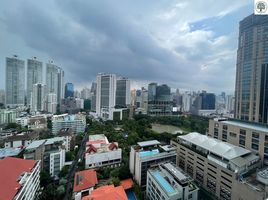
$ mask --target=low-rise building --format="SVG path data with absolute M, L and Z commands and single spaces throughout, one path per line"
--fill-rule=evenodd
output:
M 24 159 L 31 160 L 41 160 L 41 168 L 49 173 L 53 176 L 57 176 L 65 164 L 65 146 L 64 137 L 57 137 L 53 138 L 33 141 L 25 150 L 24 155 Z
M 15 200 L 19 200 L 23 199 L 28 200 L 35 200 L 37 197 L 40 181 L 40 161 L 28 160 L 19 159 L 19 158 L 7 157 L 0 161 L 0 195 L 1 199 L 9 200 L 10 199 Z
M 189 199 L 194 200 L 198 200 L 198 187 L 194 184 L 193 179 L 174 164 L 172 163 L 163 163 L 158 166 L 150 168 L 147 172 L 147 176 L 146 195 L 149 200 L 161 199 L 162 200 L 178 200 L 176 199 L 187 200 Z
M 152 140 L 150 141 L 138 142 L 138 144 L 131 147 L 129 163 L 130 171 L 136 181 L 140 186 L 145 187 L 146 185 L 147 175 L 147 171 L 150 167 L 155 166 L 161 163 L 166 162 L 171 162 L 176 163 L 176 148 L 170 145 L 160 145 L 160 142 L 156 140 Z
M 75 200 L 80 200 L 83 198 L 81 197 L 88 196 L 94 189 L 94 188 L 98 182 L 97 177 L 96 171 L 92 169 L 88 169 L 90 170 L 86 170 L 80 171 L 75 173 L 74 182 L 73 192 L 73 196 Z
M 0 109 L 0 124 L 1 124 L 15 123 L 16 122 L 16 118 L 17 118 L 19 114 L 17 110 L 16 110 Z
M 52 132 L 53 134 L 57 134 L 61 129 L 66 128 L 72 128 L 73 132 L 76 133 L 82 133 L 85 131 L 86 125 L 86 119 L 85 115 L 81 114 L 71 115 L 65 114 L 61 114 L 63 115 L 54 115 L 52 118 Z
M 62 137 L 64 137 L 65 144 L 66 150 L 65 148 L 66 152 L 72 151 L 70 150 L 74 150 L 75 144 L 75 136 L 73 131 L 72 128 L 64 128 L 60 130 L 57 136 Z
M 28 119 L 28 129 L 34 130 L 41 129 L 46 129 L 47 127 L 47 117 L 45 115 L 41 115 L 39 116 L 32 116 L 29 118 Z
M 0 159 L 2 159 L 6 157 L 20 157 L 22 154 L 23 148 L 0 148 Z
M 31 131 L 27 131 L 29 132 L 26 132 L 15 134 L 9 137 L 8 137 L 4 140 L 4 144 L 5 148 L 13 148 L 22 147 L 26 147 L 34 140 L 38 139 L 39 136 L 37 132 Z
M 106 186 L 102 186 L 92 191 L 93 192 L 89 195 L 84 197 L 83 198 L 82 200 L 118 200 L 128 200 L 126 193 L 123 187 L 122 186 L 118 186 L 116 187 L 113 185 L 104 185 Z
M 85 163 L 85 167 L 88 168 L 92 168 L 108 166 L 113 167 L 120 166 L 122 157 L 122 149 L 118 147 L 118 143 L 116 142 L 109 143 L 108 139 L 102 134 L 98 134 L 100 135 L 90 135 L 86 146 Z
M 171 141 L 172 144 L 177 147 L 177 165 L 182 169 L 207 191 L 216 196 L 216 198 L 229 200 L 234 199 L 242 199 L 246 200 L 257 199 L 261 200 L 267 198 L 266 185 L 256 180 L 256 174 L 261 167 L 260 156 L 251 151 L 238 146 L 233 145 L 208 136 L 194 132 L 183 136 L 178 136 L 177 141 Z

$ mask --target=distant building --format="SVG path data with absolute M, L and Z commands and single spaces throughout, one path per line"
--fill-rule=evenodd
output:
M 71 129 L 75 132 L 73 133 L 82 133 L 85 131 L 86 125 L 86 119 L 85 115 L 81 114 L 71 115 L 65 114 L 61 114 L 63 115 L 54 115 L 52 118 L 52 132 L 53 134 L 57 134 L 61 129 L 66 128 L 73 128 Z
M 91 92 L 89 88 L 83 88 L 81 92 L 81 98 L 85 100 L 87 99 L 91 99 Z
M 146 195 L 149 200 L 161 199 L 162 200 L 175 200 L 179 199 L 186 200 L 198 200 L 198 187 L 194 184 L 193 179 L 174 164 L 172 163 L 164 163 L 157 166 L 150 168 L 147 172 L 147 176 Z
M 199 93 L 195 98 L 192 105 L 191 109 L 191 113 L 198 115 L 204 116 L 208 116 L 212 114 L 212 113 L 216 113 L 216 107 L 215 109 L 216 101 L 216 97 L 214 93 L 207 93 L 206 91 L 202 91 L 202 93 Z
M 46 92 L 46 85 L 39 83 L 37 83 L 32 85 L 31 100 L 31 112 L 37 112 L 44 111 L 45 110 Z
M 62 99 L 60 107 L 60 110 L 62 113 L 75 114 L 81 111 L 82 107 L 84 103 L 84 100 L 82 99 L 80 99 L 72 97 L 67 97 L 69 98 Z
M 20 200 L 22 199 L 33 200 L 37 199 L 39 189 L 40 179 L 40 161 L 28 160 L 19 159 L 19 158 L 7 157 L 0 161 L 0 195 L 1 199 L 5 199 Z
M 71 83 L 66 83 L 65 86 L 65 98 L 72 97 L 74 97 L 74 85 Z
M 20 107 L 25 105 L 25 63 L 24 61 L 17 58 L 17 56 L 12 57 L 14 58 L 6 58 L 6 90 L 5 88 L 6 96 L 6 107 L 14 108 L 15 107 Z
M 95 170 L 91 169 L 87 170 L 85 170 L 76 172 L 74 178 L 73 195 L 75 200 L 81 200 L 84 196 L 88 196 L 94 189 L 94 188 L 98 183 L 97 174 Z
M 31 143 L 25 150 L 24 155 L 24 159 L 29 160 L 41 160 L 41 169 L 51 174 L 51 176 L 57 176 L 65 164 L 65 154 L 66 144 L 64 140 L 64 137 L 56 137 L 54 138 L 47 139 L 41 140 L 36 140 Z
M 192 102 L 192 97 L 190 93 L 186 92 L 183 94 L 182 95 L 182 109 L 180 109 L 184 112 L 189 112 L 191 108 Z
M 30 105 L 31 103 L 32 94 L 33 90 L 33 85 L 38 83 L 42 84 L 43 82 L 43 66 L 42 62 L 38 61 L 35 56 L 33 59 L 28 59 L 27 62 L 27 105 Z
M 126 78 L 120 77 L 116 79 L 116 100 L 115 105 L 122 108 L 126 107 L 130 105 L 130 80 Z
M 148 169 L 152 166 L 154 166 L 161 163 L 169 161 L 175 163 L 176 163 L 176 148 L 173 147 L 169 145 L 162 146 L 157 140 L 152 140 L 150 141 L 138 142 L 138 144 L 131 147 L 129 162 L 130 171 L 136 181 L 140 186 L 145 187 L 147 179 L 146 174 Z
M 234 95 L 227 95 L 226 102 L 226 110 L 230 113 L 234 113 L 235 99 Z
M 47 117 L 42 115 L 38 116 L 37 114 L 36 116 L 32 116 L 28 118 L 28 129 L 34 130 L 41 129 L 46 129 L 47 127 Z
M 104 200 L 109 199 L 124 200 L 128 200 L 128 198 L 124 189 L 122 186 L 118 186 L 116 187 L 113 185 L 104 185 L 106 186 L 102 186 L 92 191 L 92 192 L 90 195 L 83 197 L 83 200 Z
M 57 95 L 53 93 L 49 93 L 47 96 L 47 100 L 46 105 L 47 103 L 46 108 L 47 112 L 54 114 L 57 112 Z
M 95 168 L 109 166 L 111 167 L 120 166 L 122 157 L 122 149 L 120 148 L 119 147 L 117 142 L 115 142 L 109 143 L 108 139 L 102 134 L 98 135 L 90 135 L 86 146 L 85 163 L 85 168 Z
M 5 104 L 5 90 L 0 90 L 0 104 L 6 105 Z
M 150 83 L 148 86 L 148 114 L 152 116 L 168 116 L 172 115 L 172 105 L 171 92 L 170 87 L 169 87 L 166 85 L 159 85 L 158 87 L 157 83 Z
M 16 121 L 16 119 L 18 116 L 19 115 L 17 110 L 10 110 L 4 109 L 0 109 L 0 124 L 1 124 L 15 123 Z
M 148 106 L 148 91 L 144 88 L 140 89 L 142 90 L 138 90 L 136 91 L 135 100 L 135 110 L 136 114 L 147 114 Z

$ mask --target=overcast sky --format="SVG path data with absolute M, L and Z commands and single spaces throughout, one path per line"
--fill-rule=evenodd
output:
M 213 92 L 225 91 L 230 94 L 234 89 L 236 55 L 239 21 L 253 12 L 253 0 L 171 0 L 60 0 L 56 1 L 50 0 L 41 1 L 33 0 L 9 0 L 0 2 L 0 88 L 5 88 L 5 58 L 14 54 L 25 60 L 34 56 L 45 63 L 51 59 L 65 70 L 66 82 L 73 82 L 76 88 L 89 87 L 98 72 L 114 73 L 130 78 L 133 82 L 132 87 L 137 87 L 152 81 L 167 84 L 174 88 L 178 88 L 190 90 L 199 90 L 203 89 Z

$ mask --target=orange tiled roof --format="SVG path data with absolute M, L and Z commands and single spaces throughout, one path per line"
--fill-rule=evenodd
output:
M 94 190 L 93 190 L 91 194 L 87 196 L 82 198 L 82 200 L 128 200 L 128 199 L 123 187 L 122 186 L 114 187 L 114 185 L 107 185 L 98 188 Z
M 92 169 L 88 169 L 90 170 L 86 170 L 80 171 L 75 173 L 74 184 L 73 190 L 74 192 L 78 192 L 95 186 L 98 183 L 96 171 Z
M 129 189 L 133 187 L 133 181 L 130 177 L 129 179 L 122 180 L 120 183 L 120 184 L 124 189 L 125 190 Z

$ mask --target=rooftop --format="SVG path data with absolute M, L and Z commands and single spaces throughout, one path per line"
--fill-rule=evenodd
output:
M 109 143 L 107 137 L 103 134 L 98 134 L 94 135 L 89 135 L 89 139 L 88 144 L 107 144 Z
M 161 143 L 159 141 L 155 140 L 151 140 L 149 141 L 145 141 L 136 143 L 141 147 L 146 147 L 151 146 L 158 145 Z
M 13 199 L 22 186 L 18 181 L 18 179 L 23 173 L 27 172 L 31 172 L 37 162 L 38 161 L 21 159 L 17 158 L 7 157 L 2 160 L 0 160 L 0 186 L 1 190 L 0 191 L 0 195 L 1 199 Z
M 0 159 L 5 157 L 9 157 L 18 156 L 20 154 L 23 149 L 21 148 L 1 148 L 0 151 Z
M 30 144 L 29 145 L 26 149 L 27 150 L 33 149 L 37 148 L 43 144 L 48 145 L 52 144 L 56 142 L 59 142 L 64 141 L 64 137 L 56 137 L 47 139 L 39 140 L 34 141 Z
M 196 132 L 193 132 L 186 135 L 181 136 L 177 136 L 184 141 L 188 142 L 204 149 L 215 154 L 228 160 L 230 160 L 240 156 L 251 153 L 251 151 L 244 149 L 244 148 L 233 145 L 207 136 Z
M 98 188 L 92 191 L 92 193 L 88 196 L 83 197 L 82 200 L 118 200 L 128 200 L 127 196 L 123 187 L 122 186 L 114 187 L 114 185 L 107 185 Z
M 130 178 L 128 179 L 122 180 L 120 183 L 120 184 L 124 189 L 125 190 L 132 188 L 134 184 L 133 180 Z
M 90 170 L 86 170 L 80 171 L 75 173 L 74 184 L 73 190 L 74 192 L 78 192 L 95 186 L 98 183 L 96 171 L 92 169 L 88 169 Z

